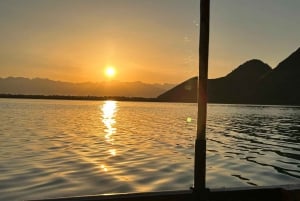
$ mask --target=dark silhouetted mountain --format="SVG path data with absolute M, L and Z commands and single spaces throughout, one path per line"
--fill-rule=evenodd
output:
M 255 59 L 248 61 L 243 64 L 239 66 L 225 77 L 234 82 L 239 82 L 246 83 L 251 82 L 254 80 L 256 80 L 262 78 L 262 76 L 271 71 L 273 69 L 267 64 L 266 64 L 259 60 Z
M 208 79 L 208 102 L 229 103 L 227 102 L 236 103 L 245 100 L 249 95 L 247 94 L 251 94 L 261 78 L 272 70 L 271 67 L 264 63 L 259 60 L 250 60 L 236 68 L 236 69 L 227 75 L 227 76 L 215 79 Z M 164 101 L 194 102 L 196 102 L 197 98 L 197 77 L 194 77 L 180 84 L 166 92 L 157 97 L 158 99 Z
M 299 80 L 300 76 L 299 72 L 300 68 L 300 49 L 299 49 L 279 64 L 274 70 L 268 65 L 259 60 L 250 60 L 241 65 L 224 77 L 208 80 L 208 102 L 215 103 L 236 103 L 271 104 L 300 104 L 300 96 L 299 89 L 300 85 Z M 158 99 L 162 101 L 189 102 L 196 102 L 197 98 L 197 77 L 193 77 L 158 96 Z
M 256 92 L 257 98 L 260 102 L 267 104 L 283 104 L 300 105 L 300 91 L 299 93 L 300 87 L 300 48 L 287 58 L 278 64 L 278 66 L 262 80 Z
M 221 78 L 213 79 L 208 81 L 208 102 L 225 103 L 237 103 L 246 102 L 253 97 L 252 96 L 260 81 L 264 76 L 272 71 L 271 67 L 259 60 L 250 60 L 239 66 L 233 71 L 226 76 Z
M 179 102 L 195 102 L 197 99 L 197 77 L 193 77 L 193 78 L 187 80 L 171 89 L 167 91 L 159 96 L 158 95 L 158 100 L 162 101 Z
M 116 81 L 97 83 L 75 83 L 56 81 L 51 80 L 47 79 L 41 79 L 39 78 L 31 79 L 19 77 L 10 77 L 6 78 L 0 78 L 0 94 L 13 94 L 36 95 L 59 95 L 82 96 L 116 96 L 139 97 L 155 97 L 164 91 L 174 86 L 170 84 L 148 84 L 140 82 L 120 82 Z

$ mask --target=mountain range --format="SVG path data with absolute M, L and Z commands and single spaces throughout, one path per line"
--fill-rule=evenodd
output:
M 21 77 L 9 77 L 5 78 L 0 78 L 0 94 L 12 94 L 35 95 L 52 95 L 75 96 L 115 96 L 138 97 L 143 97 L 148 98 L 155 97 L 162 93 L 168 89 L 172 88 L 175 85 L 169 84 L 148 84 L 140 82 L 125 82 L 113 81 L 97 83 L 92 83 L 88 82 L 84 83 L 76 83 L 56 81 L 51 80 L 47 79 L 36 78 L 32 79 Z
M 250 60 L 242 64 L 236 68 L 226 76 L 214 79 L 209 79 L 207 84 L 208 88 L 208 95 L 207 100 L 211 103 L 230 103 L 253 104 L 277 104 L 300 105 L 300 48 L 293 53 L 281 62 L 273 69 L 268 64 L 256 59 Z M 76 83 L 56 81 L 46 79 L 36 78 L 32 79 L 20 77 L 9 77 L 5 78 L 0 78 L 0 94 L 46 95 L 79 96 L 98 96 L 102 97 L 113 96 L 140 97 L 150 98 L 157 97 L 156 101 L 181 102 L 197 102 L 197 77 L 191 78 L 175 86 L 172 84 L 148 84 L 141 82 L 123 82 L 115 81 L 96 83 Z
M 230 103 L 253 104 L 277 104 L 300 105 L 300 48 L 293 53 L 281 62 L 273 69 L 267 64 L 257 59 L 250 60 L 242 64 L 230 73 L 224 77 L 213 79 L 209 79 L 207 85 L 208 95 L 207 100 L 211 103 Z M 197 77 L 193 77 L 185 81 L 157 97 L 158 101 L 181 102 L 197 102 Z

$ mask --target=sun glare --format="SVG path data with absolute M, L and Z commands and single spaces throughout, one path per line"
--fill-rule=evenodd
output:
M 110 78 L 115 76 L 116 72 L 115 68 L 113 66 L 109 66 L 107 67 L 106 67 L 105 71 L 105 75 Z

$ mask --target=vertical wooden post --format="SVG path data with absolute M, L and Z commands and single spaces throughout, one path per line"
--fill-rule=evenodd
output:
M 195 145 L 195 156 L 194 179 L 194 190 L 197 192 L 205 192 L 206 188 L 205 182 L 206 168 L 206 126 L 207 104 L 207 82 L 208 66 L 209 44 L 209 27 L 210 5 L 210 0 L 200 0 L 200 29 L 199 52 L 199 65 L 198 88 L 198 108 L 197 131 L 197 135 Z

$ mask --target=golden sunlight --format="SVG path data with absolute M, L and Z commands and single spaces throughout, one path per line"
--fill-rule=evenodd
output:
M 107 66 L 105 70 L 105 75 L 110 78 L 114 77 L 116 73 L 116 71 L 114 67 L 112 66 Z
M 116 122 L 115 117 L 116 113 L 117 105 L 115 101 L 105 101 L 101 109 L 102 111 L 102 122 L 104 123 L 105 127 L 104 131 L 105 133 L 105 139 L 108 143 L 112 144 L 114 140 L 113 138 L 113 134 L 116 133 L 116 129 L 114 126 L 114 125 Z

